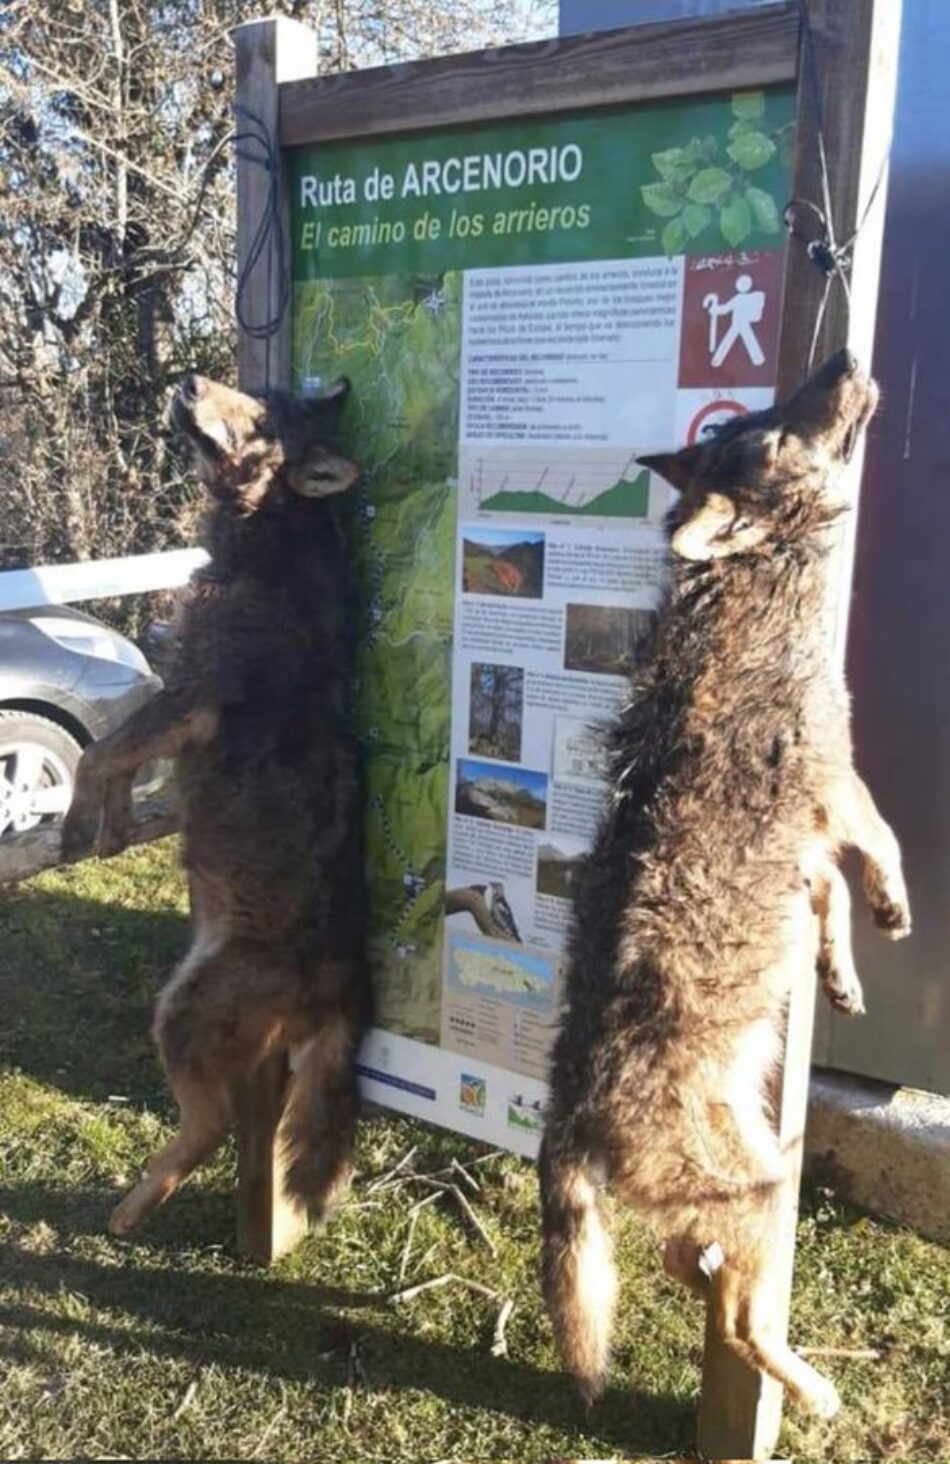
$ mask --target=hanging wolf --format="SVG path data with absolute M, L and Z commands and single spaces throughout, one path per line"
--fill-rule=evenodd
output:
M 757 1302 L 782 1194 L 783 1162 L 766 1099 L 778 1056 L 791 986 L 816 969 L 832 1004 L 849 1013 L 864 1010 L 851 956 L 849 895 L 835 860 L 844 845 L 861 851 L 866 895 L 879 928 L 894 940 L 910 933 L 910 918 L 898 846 L 853 767 L 847 694 L 828 641 L 827 560 L 830 530 L 845 508 L 840 479 L 877 401 L 877 390 L 844 351 L 825 364 L 786 404 L 732 421 L 708 442 L 641 460 L 680 491 L 669 521 L 671 560 L 665 602 L 612 737 L 611 801 L 593 850 L 577 878 L 565 1008 L 553 1055 L 550 1104 L 542 1146 L 543 1282 L 559 1348 L 585 1399 L 593 1399 L 605 1385 L 616 1277 L 597 1192 L 605 1185 L 652 1222 L 663 1241 L 667 1272 L 710 1298 L 719 1334 L 749 1363 L 778 1379 L 804 1408 L 828 1417 L 839 1407 L 835 1388 L 787 1346 Z
M 369 1017 L 369 992 L 362 959 L 363 922 L 357 762 L 348 716 L 353 671 L 353 590 L 333 497 L 356 481 L 358 468 L 335 451 L 334 438 L 350 385 L 342 379 L 321 398 L 306 403 L 279 392 L 256 398 L 197 376 L 185 381 L 173 402 L 172 417 L 189 442 L 212 503 L 204 535 L 210 563 L 196 574 L 184 600 L 173 662 L 163 690 L 110 736 L 84 751 L 62 837 L 64 857 L 75 859 L 94 845 L 105 855 L 125 846 L 134 774 L 144 762 L 175 757 L 182 833 L 182 859 L 189 878 L 193 926 L 191 946 L 157 1000 L 154 1031 L 162 1062 L 181 1112 L 180 1131 L 150 1162 L 146 1176 L 115 1209 L 109 1227 L 122 1234 L 141 1224 L 222 1141 L 232 1121 L 235 1088 L 271 1051 L 294 1047 L 294 1068 L 278 1139 L 285 1153 L 288 1197 L 319 1217 L 349 1173 L 356 1109 L 355 1056 Z

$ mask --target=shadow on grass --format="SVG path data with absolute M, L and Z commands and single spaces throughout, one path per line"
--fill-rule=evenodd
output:
M 524 1422 L 592 1436 L 624 1451 L 650 1453 L 684 1446 L 692 1427 L 693 1411 L 679 1402 L 627 1388 L 613 1388 L 588 1416 L 566 1381 L 548 1370 L 487 1354 L 489 1318 L 484 1352 L 427 1339 L 407 1330 L 413 1321 L 393 1325 L 393 1314 L 380 1296 L 291 1281 L 264 1272 L 190 1273 L 175 1283 L 173 1250 L 155 1251 L 156 1269 L 128 1263 L 120 1267 L 53 1253 L 43 1255 L 6 1245 L 0 1248 L 0 1265 L 8 1286 L 30 1297 L 0 1304 L 0 1327 L 14 1331 L 0 1342 L 0 1354 L 19 1361 L 45 1356 L 40 1336 L 75 1337 L 129 1356 L 145 1354 L 203 1366 L 256 1371 L 265 1376 L 312 1383 L 330 1389 L 347 1385 L 350 1344 L 357 1342 L 373 1392 L 413 1390 L 431 1393 L 454 1407 L 497 1412 Z M 0 1194 L 0 1208 L 25 1223 L 41 1218 L 63 1232 L 84 1232 L 91 1215 L 104 1216 L 113 1197 L 104 1191 L 68 1192 L 28 1186 Z M 78 1295 L 93 1313 L 109 1312 L 108 1320 L 56 1315 L 54 1308 L 64 1294 Z
M 0 1065 L 11 1066 L 74 1097 L 102 1100 L 117 1093 L 135 1102 L 168 1105 L 163 1078 L 151 1044 L 150 1027 L 154 997 L 187 947 L 188 921 L 172 909 L 137 910 L 95 900 L 49 893 L 24 886 L 4 896 L 0 911 Z

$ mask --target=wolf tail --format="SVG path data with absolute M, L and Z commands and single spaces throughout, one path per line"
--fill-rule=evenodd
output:
M 322 1029 L 295 1053 L 279 1134 L 284 1167 L 284 1184 L 288 1196 L 307 1207 L 313 1220 L 319 1220 L 347 1186 L 351 1172 L 358 1099 L 354 1060 L 358 1034 L 343 1012 L 323 1024 Z
M 542 1251 L 542 1279 L 546 1304 L 552 1321 L 559 1353 L 588 1406 L 603 1390 L 608 1375 L 610 1337 L 616 1289 L 616 1277 L 609 1234 L 605 1227 L 590 1159 L 550 1128 L 543 1141 L 540 1162 L 543 1242 Z

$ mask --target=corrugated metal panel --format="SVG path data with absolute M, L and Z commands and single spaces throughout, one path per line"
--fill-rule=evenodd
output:
M 867 990 L 869 1016 L 856 1023 L 821 1017 L 817 1057 L 834 1068 L 950 1093 L 950 290 L 950 98 L 945 75 L 950 48 L 950 6 L 943 0 L 905 0 L 896 127 L 892 158 L 874 372 L 883 387 L 883 405 L 871 432 L 862 498 L 850 633 L 849 662 L 859 766 L 903 845 L 916 928 L 911 940 L 891 948 L 877 937 L 860 907 L 855 912 L 856 957 Z M 560 0 L 561 32 L 568 33 L 742 8 L 742 0 Z
M 950 96 L 945 79 L 950 47 L 950 7 L 941 0 L 905 0 L 896 127 L 893 145 L 874 369 L 883 391 L 883 405 L 871 431 L 859 523 L 849 654 L 859 766 L 903 845 L 915 923 L 913 938 L 892 949 L 881 943 L 858 914 L 855 923 L 857 962 L 866 986 L 870 1015 L 857 1025 L 835 1019 L 821 1052 L 834 1067 L 950 1093 L 950 568 L 950 291 Z

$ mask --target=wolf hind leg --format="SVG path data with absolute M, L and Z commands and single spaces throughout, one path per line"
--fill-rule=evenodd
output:
M 760 1233 L 745 1248 L 742 1243 L 742 1226 L 734 1226 L 733 1242 L 712 1279 L 712 1307 L 716 1329 L 723 1342 L 749 1365 L 771 1376 L 784 1386 L 793 1400 L 808 1413 L 827 1419 L 833 1417 L 840 1407 L 840 1398 L 834 1385 L 789 1347 L 777 1330 L 766 1284 L 768 1261 L 767 1245 Z
M 200 1080 L 176 1076 L 171 1085 L 180 1110 L 180 1127 L 176 1136 L 152 1156 L 147 1165 L 145 1176 L 115 1208 L 110 1216 L 109 1229 L 113 1234 L 124 1235 L 140 1227 L 174 1192 L 193 1170 L 211 1155 L 224 1140 L 232 1120 L 230 1093 Z
M 832 1417 L 840 1404 L 834 1387 L 790 1348 L 782 1335 L 774 1291 L 769 1284 L 775 1235 L 782 1223 L 791 1160 L 770 1123 L 763 1095 L 774 1069 L 775 1035 L 771 1022 L 764 1019 L 747 1027 L 736 1043 L 731 1063 L 716 1084 L 721 1099 L 708 1105 L 703 1123 L 698 1101 L 690 1135 L 699 1173 L 707 1178 L 696 1183 L 689 1201 L 692 1213 L 685 1231 L 675 1226 L 664 1258 L 668 1271 L 698 1290 L 706 1279 L 712 1318 L 723 1343 L 751 1366 L 780 1381 L 799 1404 L 817 1416 Z M 722 1123 L 723 1098 L 730 1111 L 731 1123 Z
M 203 951 L 200 931 L 194 946 L 160 996 L 155 1014 L 154 1035 L 170 1086 L 180 1110 L 180 1132 L 149 1160 L 144 1178 L 117 1206 L 109 1220 L 110 1231 L 121 1235 L 139 1227 L 223 1141 L 234 1119 L 234 1084 L 257 1066 L 280 1032 L 289 979 L 272 966 L 265 951 L 228 943 L 212 953 Z

